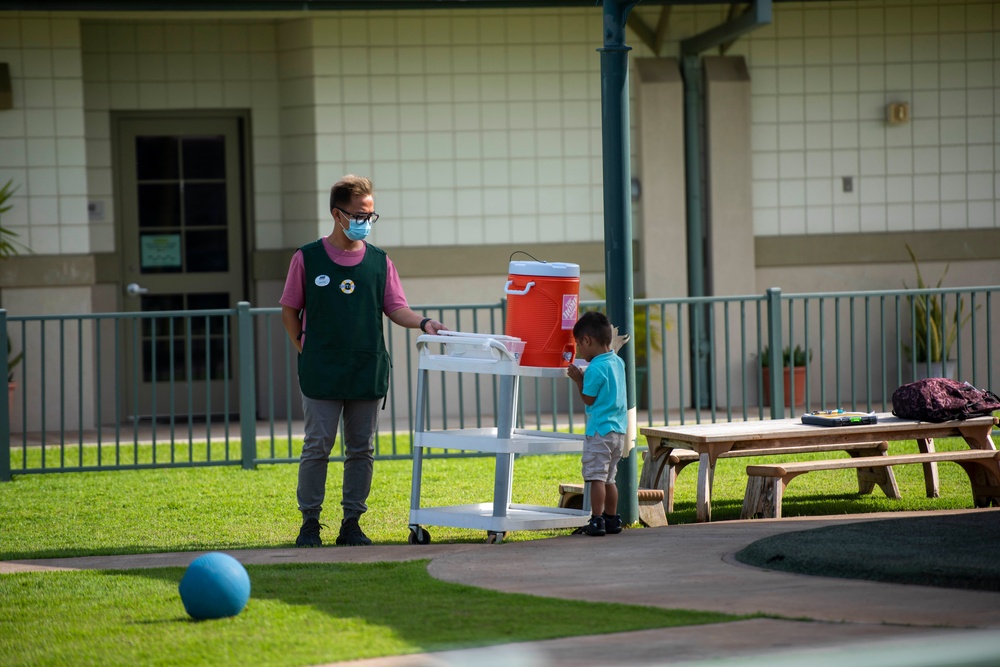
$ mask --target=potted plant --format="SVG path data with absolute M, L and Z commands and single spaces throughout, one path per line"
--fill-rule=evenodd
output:
M 13 352 L 13 346 L 9 335 L 7 341 L 7 376 L 9 396 L 9 401 L 11 412 L 13 412 L 14 398 L 13 398 L 17 385 L 15 378 L 15 368 L 23 360 L 23 351 L 18 352 L 15 356 Z
M 27 247 L 14 239 L 19 235 L 15 232 L 0 225 L 0 258 L 10 257 L 18 254 L 22 250 L 31 251 Z M 12 208 L 12 204 L 7 203 L 17 189 L 12 180 L 8 180 L 0 190 L 0 215 L 8 211 Z
M 0 258 L 7 258 L 18 254 L 22 249 L 31 252 L 27 247 L 14 239 L 19 234 L 0 225 Z M 23 351 L 14 356 L 11 341 L 8 335 L 7 342 L 7 369 L 9 400 L 13 407 L 13 396 L 17 385 L 14 379 L 14 367 L 23 359 Z M 12 180 L 8 180 L 0 189 L 0 216 L 12 208 L 12 204 L 8 203 L 13 194 L 17 189 Z
M 788 345 L 782 350 L 783 386 L 786 399 L 791 395 L 791 377 L 794 372 L 795 390 L 793 406 L 804 404 L 804 399 L 806 380 L 805 374 L 806 366 L 812 358 L 812 350 L 805 351 L 800 345 L 796 345 L 793 351 Z M 759 361 L 762 375 L 763 395 L 763 406 L 770 406 L 770 373 L 771 353 L 768 345 L 765 345 L 759 357 Z
M 955 362 L 949 358 L 961 327 L 971 318 L 971 313 L 966 314 L 964 300 L 959 297 L 953 314 L 948 314 L 944 294 L 921 294 L 907 297 L 908 306 L 913 318 L 913 332 L 911 337 L 906 340 L 914 340 L 914 346 L 904 343 L 904 349 L 909 361 L 915 363 L 915 380 L 930 376 L 954 378 L 955 372 Z M 924 282 L 918 261 L 912 248 L 907 243 L 905 246 L 916 271 L 917 289 L 928 289 L 928 285 Z M 940 288 L 950 265 L 946 265 L 944 271 L 934 287 Z M 904 287 L 909 288 L 904 281 Z

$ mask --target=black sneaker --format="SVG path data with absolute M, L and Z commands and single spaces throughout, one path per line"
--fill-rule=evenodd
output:
M 326 527 L 325 524 L 320 524 L 317 518 L 308 518 L 303 523 L 295 543 L 296 547 L 319 547 L 323 545 L 320 536 L 321 527 Z
M 336 545 L 357 546 L 365 546 L 373 544 L 371 539 L 366 536 L 360 527 L 357 518 L 347 518 L 342 521 L 340 532 L 336 540 Z
M 583 528 L 583 532 L 587 535 L 592 536 L 604 536 L 606 533 L 605 522 L 603 516 L 592 516 L 588 524 Z
M 623 523 L 620 515 L 613 515 L 603 514 L 602 517 L 604 520 L 606 534 L 617 534 L 622 532 L 623 527 Z

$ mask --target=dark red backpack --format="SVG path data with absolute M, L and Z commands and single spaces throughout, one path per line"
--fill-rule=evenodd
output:
M 892 396 L 893 413 L 896 417 L 932 422 L 940 422 L 965 419 L 980 416 L 990 416 L 993 411 L 1000 410 L 1000 397 L 988 390 L 981 390 L 966 382 L 960 382 L 945 378 L 928 378 L 897 387 Z

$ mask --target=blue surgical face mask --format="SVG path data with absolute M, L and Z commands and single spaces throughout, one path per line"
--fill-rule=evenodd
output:
M 363 222 L 352 219 L 349 222 L 349 228 L 344 228 L 345 235 L 352 241 L 361 241 L 368 237 L 372 227 L 372 223 L 369 221 Z

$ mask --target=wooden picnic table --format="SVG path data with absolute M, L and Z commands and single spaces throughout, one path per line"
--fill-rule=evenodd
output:
M 974 449 L 996 449 L 990 435 L 996 420 L 991 416 L 939 423 L 922 422 L 897 418 L 890 413 L 878 413 L 877 424 L 834 427 L 803 425 L 800 418 L 655 427 L 644 427 L 639 430 L 647 439 L 650 453 L 668 453 L 675 448 L 693 450 L 699 454 L 696 514 L 698 522 L 711 521 L 711 494 L 716 462 L 721 454 L 729 452 L 730 457 L 742 450 L 752 450 L 754 455 L 760 455 L 760 450 L 781 455 L 782 450 L 817 445 L 832 445 L 884 440 L 889 441 L 916 440 L 921 453 L 934 452 L 934 438 L 961 437 Z M 938 497 L 938 481 L 936 463 L 923 463 L 927 497 Z

